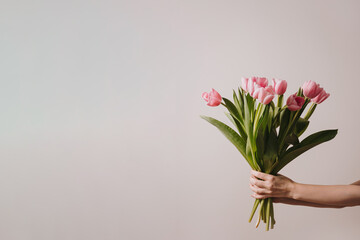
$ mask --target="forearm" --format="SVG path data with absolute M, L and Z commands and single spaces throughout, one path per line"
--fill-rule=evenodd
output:
M 353 206 L 360 205 L 360 185 L 312 185 L 306 184 L 294 183 L 290 195 L 291 199 L 302 202 L 315 203 L 315 204 L 326 205 L 322 207 L 338 207 Z
M 329 205 L 316 203 L 303 201 L 293 199 L 289 198 L 275 198 L 272 200 L 276 203 L 280 203 L 292 205 L 306 206 L 310 207 L 323 208 L 342 208 L 346 206 L 340 205 L 339 206 L 333 205 Z

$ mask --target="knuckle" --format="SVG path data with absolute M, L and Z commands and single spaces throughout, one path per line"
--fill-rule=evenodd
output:
M 269 178 L 269 182 L 270 184 L 274 184 L 275 182 L 275 176 L 274 178 L 273 176 Z

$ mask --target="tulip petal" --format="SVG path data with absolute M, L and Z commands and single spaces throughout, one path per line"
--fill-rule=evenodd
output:
M 202 98 L 207 101 L 208 101 L 208 94 L 209 93 L 205 92 L 203 93 L 202 94 Z

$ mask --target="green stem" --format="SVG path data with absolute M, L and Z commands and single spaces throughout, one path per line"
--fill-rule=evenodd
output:
M 312 103 L 311 107 L 310 108 L 306 114 L 304 118 L 306 120 L 308 120 L 311 116 L 315 110 L 317 106 L 317 104 L 316 103 Z
M 281 108 L 283 103 L 283 95 L 278 95 L 277 103 L 277 107 Z
M 272 199 L 270 198 L 267 199 L 266 214 L 266 231 L 269 231 L 270 217 L 270 213 L 272 201 Z
M 253 128 L 253 136 L 256 136 L 256 131 L 259 120 L 261 116 L 261 114 L 263 111 L 264 104 L 260 103 L 259 103 L 260 105 L 257 110 L 255 117 Z
M 262 214 L 262 209 L 264 204 L 264 200 L 262 198 L 260 201 L 260 207 L 258 219 L 256 224 L 256 228 L 257 228 L 260 222 Z
M 275 228 L 274 227 L 275 222 L 274 215 L 274 210 L 273 203 L 271 203 L 271 207 L 270 211 L 271 215 L 271 229 Z
M 266 222 L 266 213 L 267 199 L 264 199 L 264 205 L 262 209 L 262 219 L 265 224 Z
M 258 200 L 257 198 L 254 202 L 254 205 L 250 215 L 249 222 L 249 224 L 252 220 L 258 206 L 260 202 L 259 198 Z

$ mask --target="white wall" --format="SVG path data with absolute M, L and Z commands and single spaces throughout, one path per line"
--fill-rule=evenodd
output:
M 0 10 L 0 214 L 0 240 L 69 240 L 75 239 L 166 240 L 273 239 L 358 239 L 360 208 L 330 209 L 318 209 L 277 204 L 275 208 L 276 227 L 268 233 L 247 222 L 253 201 L 248 186 L 249 168 L 239 152 L 213 127 L 198 116 L 209 115 L 225 121 L 224 109 L 207 107 L 200 96 L 202 92 L 214 88 L 226 97 L 230 97 L 232 89 L 239 86 L 241 76 L 255 76 L 276 77 L 287 80 L 289 84 L 288 94 L 296 91 L 303 82 L 310 79 L 318 82 L 332 95 L 316 111 L 306 134 L 323 129 L 338 128 L 340 132 L 335 139 L 306 153 L 285 168 L 282 173 L 299 182 L 318 184 L 346 184 L 359 180 L 360 159 L 359 136 L 359 109 L 360 5 L 358 1 L 211 1 L 207 0 L 177 1 L 20 1 L 2 0 Z

